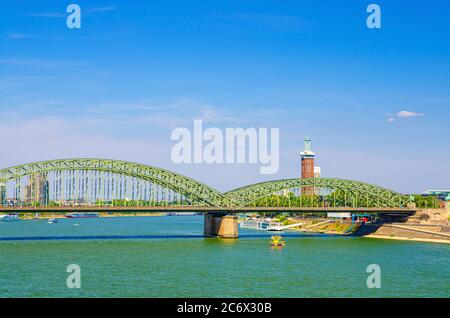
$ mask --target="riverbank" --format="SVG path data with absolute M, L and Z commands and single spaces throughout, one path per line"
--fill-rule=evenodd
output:
M 161 216 L 165 216 L 165 213 L 150 213 L 152 212 L 145 213 L 134 213 L 116 212 L 112 213 L 108 212 L 100 212 L 98 216 L 102 218 L 121 217 L 135 217 L 144 216 L 148 217 Z M 21 220 L 45 219 L 53 218 L 58 219 L 62 218 L 66 218 L 65 214 L 59 213 L 39 213 L 39 214 L 38 218 L 34 213 L 20 213 L 19 216 Z
M 341 221 L 322 218 L 323 219 L 297 218 L 289 218 L 283 221 L 283 226 L 290 226 L 298 224 L 298 226 L 290 227 L 289 229 L 297 232 L 312 233 L 332 234 L 337 235 L 346 235 L 350 234 L 357 229 L 357 225 L 350 222 L 341 222 Z
M 438 243 L 443 243 L 450 244 L 450 233 L 443 231 L 447 229 L 446 227 L 436 226 L 427 226 L 424 230 L 424 227 L 419 225 L 403 224 L 394 224 L 372 225 L 364 225 L 364 227 L 361 231 L 362 236 L 367 238 L 396 240 Z
M 289 218 L 284 220 L 275 220 L 282 221 L 284 226 L 294 226 L 289 228 L 289 230 L 304 233 L 317 233 L 339 235 L 352 235 L 375 239 L 384 239 L 410 241 L 434 243 L 441 243 L 450 244 L 450 228 L 445 224 L 416 224 L 406 223 L 364 224 L 358 223 L 354 224 L 350 222 L 346 221 L 327 219 Z
M 430 239 L 420 238 L 400 237 L 396 237 L 386 236 L 382 235 L 370 234 L 362 237 L 369 238 L 377 239 L 396 240 L 402 241 L 417 242 L 437 243 L 439 243 L 450 244 L 450 240 Z

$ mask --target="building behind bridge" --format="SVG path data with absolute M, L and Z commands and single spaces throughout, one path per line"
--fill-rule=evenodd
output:
M 315 165 L 315 153 L 311 149 L 311 137 L 306 136 L 304 140 L 304 150 L 300 153 L 301 159 L 301 179 L 316 178 L 321 178 L 321 168 Z M 302 188 L 302 195 L 312 195 L 317 194 L 318 189 L 310 186 Z
M 6 205 L 7 196 L 6 189 L 6 184 L 4 183 L 0 183 L 0 205 L 4 206 L 5 205 Z
M 450 190 L 427 190 L 425 194 L 425 196 L 433 196 L 437 198 L 439 200 L 449 202 L 450 200 Z
M 48 205 L 49 201 L 49 183 L 45 174 L 33 174 L 28 178 L 28 183 L 25 187 L 25 204 L 30 205 L 36 204 L 41 205 Z

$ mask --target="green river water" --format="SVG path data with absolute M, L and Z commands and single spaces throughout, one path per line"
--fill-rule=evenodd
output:
M 421 243 L 319 235 L 305 235 L 289 232 L 283 234 L 287 243 L 284 248 L 274 249 L 269 246 L 270 233 L 252 230 L 240 230 L 240 238 L 236 240 L 225 240 L 203 237 L 203 216 L 171 216 L 167 217 L 128 217 L 85 219 L 62 219 L 56 224 L 48 224 L 46 220 L 32 220 L 0 223 L 0 297 L 450 297 L 450 246 L 443 244 Z M 70 289 L 65 285 L 68 274 L 65 270 L 69 264 L 78 264 L 81 269 L 81 289 Z M 368 264 L 378 264 L 381 269 L 381 289 L 370 289 L 365 285 L 368 275 L 366 271 Z

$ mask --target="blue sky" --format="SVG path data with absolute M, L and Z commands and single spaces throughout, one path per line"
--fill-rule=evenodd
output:
M 371 2 L 358 0 L 322 1 L 134 1 L 66 1 L 49 1 L 10 1 L 2 6 L 0 15 L 0 134 L 5 145 L 0 152 L 0 167 L 39 160 L 72 157 L 97 157 L 129 160 L 171 169 L 209 184 L 221 190 L 270 179 L 297 177 L 299 173 L 299 152 L 303 146 L 303 135 L 310 135 L 324 176 L 366 181 L 404 192 L 419 192 L 431 188 L 450 188 L 450 26 L 448 1 L 375 1 L 382 9 L 382 29 L 368 30 L 366 8 Z M 258 165 L 175 165 L 170 160 L 171 132 L 177 126 L 192 128 L 194 119 L 202 119 L 207 127 L 280 127 L 281 169 L 277 175 L 260 175 Z M 82 29 L 67 29 L 65 8 L 70 2 L 79 4 L 82 11 Z

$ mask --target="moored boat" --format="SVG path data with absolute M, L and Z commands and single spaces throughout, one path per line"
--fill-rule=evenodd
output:
M 271 223 L 267 229 L 267 231 L 271 231 L 282 232 L 284 229 L 284 227 L 279 225 L 272 225 Z
M 97 213 L 86 213 L 76 212 L 74 213 L 69 213 L 64 216 L 67 218 L 95 218 L 99 217 L 99 214 Z
M 0 221 L 15 221 L 19 220 L 19 216 L 16 214 L 8 214 L 6 215 L 0 215 Z
M 193 212 L 168 212 L 167 211 L 166 216 L 194 216 L 199 215 L 199 213 Z

